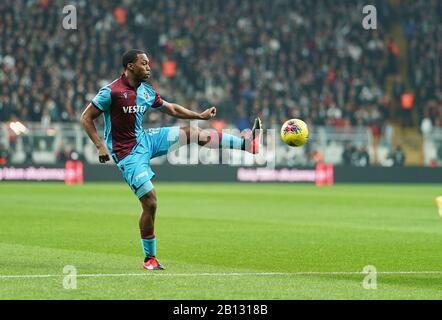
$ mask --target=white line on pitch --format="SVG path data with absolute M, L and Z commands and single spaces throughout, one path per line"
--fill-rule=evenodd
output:
M 232 273 L 166 273 L 168 272 L 161 273 L 156 271 L 154 272 L 139 273 L 101 274 L 77 274 L 76 277 L 129 277 L 140 276 L 159 277 L 163 276 L 176 277 L 185 277 L 208 276 L 222 277 L 225 276 L 291 276 L 304 276 L 327 275 L 334 275 L 338 276 L 343 275 L 366 275 L 366 272 L 254 272 Z M 379 275 L 442 275 L 442 271 L 385 271 L 376 273 Z M 29 275 L 0 275 L 0 279 L 23 279 L 42 278 L 65 277 L 70 275 L 63 274 L 55 275 L 57 274 L 35 275 L 27 274 Z

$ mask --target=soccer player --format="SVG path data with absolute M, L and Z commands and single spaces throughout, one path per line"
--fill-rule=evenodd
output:
M 154 226 L 157 203 L 156 193 L 151 180 L 155 175 L 150 166 L 150 159 L 166 154 L 171 147 L 182 144 L 190 144 L 191 137 L 197 137 L 198 144 L 210 148 L 224 148 L 244 150 L 253 154 L 259 153 L 259 145 L 262 133 L 262 126 L 259 118 L 255 119 L 252 134 L 248 137 L 239 137 L 219 132 L 215 134 L 206 134 L 199 128 L 191 126 L 142 129 L 143 115 L 150 110 L 158 110 L 176 118 L 189 119 L 209 120 L 216 115 L 216 107 L 210 107 L 201 112 L 194 112 L 178 104 L 165 101 L 148 82 L 151 74 L 148 57 L 144 51 L 132 49 L 124 53 L 121 60 L 124 71 L 119 78 L 100 89 L 98 93 L 88 105 L 81 116 L 81 124 L 98 150 L 99 163 L 104 163 L 113 158 L 126 182 L 138 198 L 141 204 L 142 210 L 139 222 L 139 226 L 144 257 L 144 268 L 150 270 L 160 270 L 164 269 L 156 257 L 156 240 L 154 232 Z M 98 136 L 94 120 L 102 114 L 104 115 L 104 143 Z M 180 134 L 186 139 L 179 139 Z

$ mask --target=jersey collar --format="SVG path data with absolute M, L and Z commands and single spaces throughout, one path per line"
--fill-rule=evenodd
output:
M 122 82 L 128 87 L 132 89 L 136 90 L 139 86 L 135 88 L 136 87 L 131 86 L 125 74 L 123 73 L 122 72 L 120 79 L 121 77 Z M 141 86 L 141 83 L 140 84 Z

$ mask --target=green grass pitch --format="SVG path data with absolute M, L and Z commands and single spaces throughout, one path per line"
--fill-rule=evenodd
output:
M 434 198 L 442 192 L 441 185 L 338 185 L 331 187 L 295 184 L 169 184 L 158 182 L 156 186 L 159 201 L 156 224 L 158 256 L 168 270 L 162 271 L 146 271 L 141 268 L 142 256 L 138 229 L 139 203 L 125 184 L 86 184 L 82 186 L 66 186 L 60 183 L 2 183 L 0 187 L 0 299 L 442 299 L 442 220 L 437 213 Z M 363 289 L 364 274 L 360 273 L 367 264 L 377 268 L 377 289 Z M 67 265 L 74 265 L 78 273 L 76 289 L 65 289 L 63 268 Z

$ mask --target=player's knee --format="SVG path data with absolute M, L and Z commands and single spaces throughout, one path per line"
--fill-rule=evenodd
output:
M 142 202 L 143 211 L 150 213 L 155 213 L 157 206 L 157 199 L 154 193 L 150 192 L 140 198 L 141 204 Z
M 207 131 L 200 130 L 198 134 L 198 144 L 202 146 L 203 146 L 209 143 L 212 139 L 212 137 L 211 132 L 207 132 Z
M 191 143 L 192 142 L 196 142 L 201 145 L 207 142 L 207 139 L 202 143 L 201 137 L 202 129 L 198 127 L 188 126 L 184 127 L 182 127 L 181 130 L 186 134 L 187 144 Z
M 151 212 L 155 213 L 155 212 L 157 208 L 157 199 L 155 198 L 151 198 L 153 199 L 149 199 L 149 201 L 147 203 L 146 208 Z
M 190 133 L 190 127 L 188 126 L 184 126 L 186 127 L 180 127 L 179 133 L 180 137 L 179 138 L 182 144 L 184 138 L 185 138 L 187 143 L 189 143 Z

